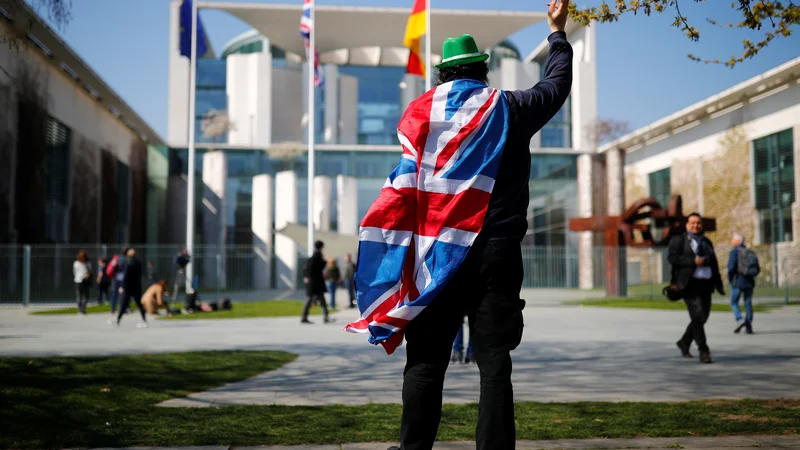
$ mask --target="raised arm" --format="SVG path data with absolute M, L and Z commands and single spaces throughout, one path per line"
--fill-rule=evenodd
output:
M 566 37 L 565 28 L 568 12 L 569 0 L 560 1 L 554 0 L 549 4 L 548 19 L 552 33 L 548 37 L 550 48 L 545 64 L 544 78 L 530 89 L 517 91 L 509 91 L 508 94 L 514 97 L 519 108 L 517 112 L 520 116 L 521 123 L 525 125 L 531 136 L 541 129 L 562 107 L 570 93 L 572 82 L 572 70 L 573 50 Z

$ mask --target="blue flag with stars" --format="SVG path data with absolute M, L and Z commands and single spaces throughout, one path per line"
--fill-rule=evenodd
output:
M 183 0 L 180 9 L 179 33 L 180 51 L 181 55 L 191 58 L 192 20 L 192 15 L 193 9 L 192 0 Z M 197 58 L 202 57 L 207 51 L 206 38 L 203 26 L 198 17 L 197 22 L 198 27 L 197 36 L 197 44 L 196 54 Z

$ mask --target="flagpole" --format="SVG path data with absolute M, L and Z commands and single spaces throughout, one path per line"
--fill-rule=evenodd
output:
M 198 8 L 197 5 L 197 0 L 192 0 L 192 17 L 190 67 L 189 112 L 188 123 L 189 132 L 188 139 L 188 161 L 187 184 L 187 206 L 186 229 L 186 248 L 191 256 L 194 256 L 193 251 L 195 228 L 195 141 L 196 77 L 197 37 Z M 187 294 L 193 292 L 193 264 L 191 261 L 185 268 L 186 278 L 185 285 Z
M 432 85 L 431 80 L 432 63 L 431 44 L 431 17 L 430 0 L 426 0 L 426 22 L 425 45 L 426 50 L 425 61 L 426 74 L 425 75 L 425 90 L 426 92 L 431 89 Z
M 309 34 L 309 46 L 307 54 L 308 88 L 308 159 L 307 226 L 308 231 L 307 240 L 307 253 L 309 257 L 313 254 L 314 234 L 313 212 L 314 198 L 314 179 L 315 153 L 314 149 L 315 133 L 315 85 L 314 81 L 315 77 L 316 61 L 315 38 L 316 31 L 315 14 L 315 1 L 312 0 L 310 15 L 312 25 Z

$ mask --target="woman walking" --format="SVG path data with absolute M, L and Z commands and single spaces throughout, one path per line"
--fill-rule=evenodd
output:
M 78 311 L 79 314 L 84 315 L 86 314 L 86 307 L 88 302 L 90 285 L 91 283 L 91 271 L 88 262 L 88 256 L 86 251 L 81 250 L 78 254 L 76 260 L 73 264 L 73 274 L 76 287 L 76 296 Z
M 335 296 L 336 290 L 341 279 L 341 273 L 335 258 L 330 258 L 324 272 L 324 277 L 330 296 L 330 309 L 336 309 Z

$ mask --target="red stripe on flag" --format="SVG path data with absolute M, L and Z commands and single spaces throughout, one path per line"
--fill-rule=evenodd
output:
M 483 117 L 492 104 L 498 91 L 495 90 L 490 97 L 480 108 L 467 125 L 463 126 L 458 132 L 445 146 L 439 154 L 435 165 L 434 176 L 447 164 L 464 141 L 478 126 Z
M 388 355 L 393 354 L 396 349 L 401 345 L 404 337 L 404 331 L 400 330 L 392 335 L 385 341 L 381 343 Z
M 421 76 L 424 76 L 423 64 L 421 59 L 418 53 L 419 49 L 418 48 L 409 52 L 409 56 L 406 69 L 406 73 L 409 74 Z
M 413 213 L 415 209 L 416 201 L 416 188 L 395 189 L 394 187 L 387 187 L 382 189 L 379 196 L 372 205 L 361 223 L 361 227 L 372 227 L 400 231 L 413 231 L 416 221 Z
M 417 162 L 419 164 L 420 158 L 424 151 L 430 130 L 430 117 L 435 89 L 431 89 L 411 103 L 404 114 L 397 129 L 407 137 L 419 154 Z
M 443 227 L 453 228 L 469 232 L 476 233 L 481 230 L 491 194 L 481 190 L 471 188 L 457 194 L 446 194 L 423 192 L 419 195 L 417 215 L 426 219 L 417 224 L 416 233 L 425 236 L 438 236 Z

